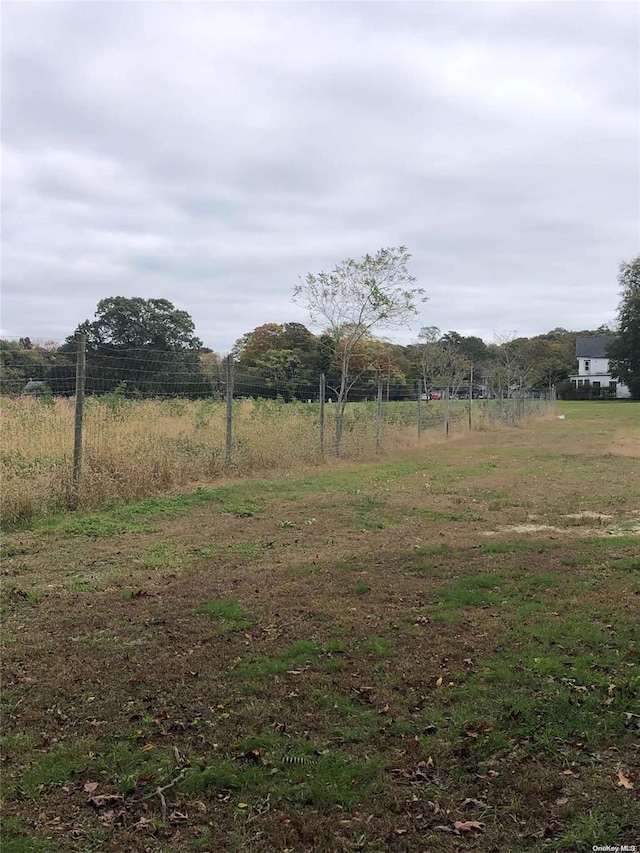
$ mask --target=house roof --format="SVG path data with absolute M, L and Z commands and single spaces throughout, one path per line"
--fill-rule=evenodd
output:
M 576 358 L 607 358 L 607 347 L 615 340 L 615 336 L 580 336 L 576 338 Z

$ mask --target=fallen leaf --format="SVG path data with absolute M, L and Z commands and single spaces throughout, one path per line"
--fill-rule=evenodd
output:
M 141 751 L 149 751 L 155 748 L 154 744 L 153 744 L 149 742 L 144 745 L 141 749 L 143 750 Z
M 248 808 L 248 804 L 246 803 L 238 803 L 237 805 L 239 809 L 244 809 Z
M 571 776 L 575 775 L 572 770 L 568 769 L 564 771 L 562 771 L 562 775 Z
M 438 687 L 442 685 L 443 681 L 443 677 L 441 675 L 436 681 L 436 686 Z
M 465 798 L 462 803 L 462 807 L 471 807 L 483 809 L 483 808 L 487 808 L 487 803 L 481 800 L 472 798 Z
M 83 788 L 85 792 L 89 793 L 93 793 L 97 790 L 99 783 L 97 782 L 93 782 L 89 781 L 84 784 Z
M 556 800 L 554 804 L 558 806 L 560 806 L 564 805 L 568 803 L 569 799 L 568 797 L 561 797 Z
M 99 795 L 92 797 L 88 797 L 88 802 L 99 808 L 105 805 L 113 803 L 118 801 L 122 801 L 123 797 L 120 795 L 111 794 L 109 795 Z
M 402 835 L 407 834 L 408 830 L 400 828 L 398 828 L 394 830 L 397 835 Z
M 486 824 L 483 822 L 472 820 L 470 821 L 455 821 L 454 826 L 454 831 L 463 832 L 468 832 L 474 834 L 478 834 L 484 832 Z
M 186 813 L 182 813 L 177 811 L 173 811 L 169 816 L 169 820 L 172 822 L 188 822 L 188 816 Z
M 633 779 L 635 774 L 625 774 L 622 770 L 618 770 L 618 778 L 619 780 L 618 785 L 627 789 L 634 789 L 634 784 Z

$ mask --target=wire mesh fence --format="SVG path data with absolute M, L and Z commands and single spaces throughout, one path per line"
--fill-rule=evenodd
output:
M 447 435 L 470 429 L 486 429 L 495 424 L 513 425 L 526 416 L 548 413 L 555 406 L 552 396 L 518 394 L 494 399 L 476 399 L 470 387 L 466 397 L 443 388 L 438 399 L 426 399 L 417 382 L 391 387 L 378 376 L 351 378 L 347 400 L 339 398 L 339 377 L 329 372 L 266 370 L 235 365 L 232 358 L 204 363 L 197 353 L 127 350 L 91 352 L 80 348 L 28 363 L 28 377 L 16 351 L 9 365 L 3 358 L 2 435 L 2 519 L 9 524 L 65 508 L 90 508 L 149 496 L 188 485 L 204 485 L 224 475 L 243 475 L 316 466 L 337 457 L 351 461 L 372 459 L 420 445 L 426 436 Z

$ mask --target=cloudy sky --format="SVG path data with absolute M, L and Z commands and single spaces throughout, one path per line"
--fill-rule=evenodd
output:
M 488 341 L 507 331 L 530 336 L 556 327 L 593 328 L 614 318 L 618 302 L 617 267 L 639 252 L 639 6 L 632 2 L 186 2 L 5 2 L 2 9 L 3 254 L 2 337 L 63 338 L 94 313 L 98 299 L 116 295 L 166 298 L 192 315 L 198 335 L 212 348 L 226 353 L 239 336 L 265 322 L 307 321 L 304 310 L 290 301 L 297 278 L 386 246 L 406 245 L 412 254 L 410 269 L 430 297 L 413 326 L 391 336 L 403 344 L 413 340 L 422 324 L 479 335 Z

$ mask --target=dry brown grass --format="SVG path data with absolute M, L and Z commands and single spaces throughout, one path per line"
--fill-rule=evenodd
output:
M 285 404 L 275 401 L 236 402 L 234 410 L 232 466 L 225 465 L 225 405 L 221 402 L 172 400 L 131 401 L 116 395 L 87 399 L 84 424 L 84 459 L 79 508 L 87 509 L 154 495 L 227 475 L 242 476 L 272 471 L 284 472 L 317 466 L 332 456 L 334 437 L 333 411 L 327 406 L 324 457 L 320 449 L 317 406 L 302 404 Z M 2 464 L 2 520 L 7 525 L 67 508 L 72 490 L 74 400 L 66 399 L 39 401 L 30 397 L 3 401 L 1 410 L 3 443 Z M 375 406 L 367 404 L 351 404 L 346 413 L 341 457 L 346 461 L 364 461 L 394 456 L 418 446 L 414 404 L 392 404 L 385 409 L 382 447 L 376 447 Z M 424 444 L 442 435 L 442 410 L 435 406 L 425 413 L 426 429 L 420 441 Z

